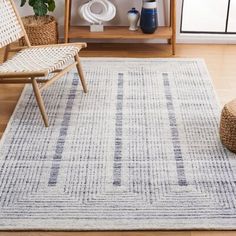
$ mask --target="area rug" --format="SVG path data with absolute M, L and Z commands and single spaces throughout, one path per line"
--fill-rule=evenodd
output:
M 0 230 L 114 230 L 229 229 L 236 229 L 236 156 L 228 151 L 221 145 L 218 132 L 220 110 L 216 98 L 215 93 L 204 62 L 197 59 L 90 59 L 82 60 L 90 92 L 86 96 L 82 91 L 78 76 L 75 72 L 69 73 L 43 93 L 50 121 L 50 127 L 45 129 L 30 86 L 26 87 L 1 141 L 0 154 Z

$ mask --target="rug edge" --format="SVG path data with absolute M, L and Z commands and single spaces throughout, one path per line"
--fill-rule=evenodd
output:
M 24 85 L 24 88 L 23 88 L 19 98 L 13 111 L 8 122 L 7 121 L 7 125 L 3 133 L 1 138 L 0 139 L 0 151 L 2 147 L 7 134 L 9 132 L 10 126 L 11 125 L 14 118 L 16 114 L 18 108 L 26 92 L 27 88 L 30 85 Z

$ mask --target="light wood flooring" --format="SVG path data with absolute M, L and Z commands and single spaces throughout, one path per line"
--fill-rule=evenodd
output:
M 236 97 L 236 45 L 177 45 L 177 52 L 175 57 L 196 58 L 204 58 L 211 76 L 218 96 L 222 105 Z M 165 57 L 170 56 L 170 47 L 166 45 L 147 44 L 89 44 L 87 49 L 82 51 L 79 55 L 86 57 L 155 57 Z M 131 232 L 0 232 L 0 236 L 236 236 L 236 231 L 154 231 L 148 231 L 138 232 L 135 231 Z M 21 93 L 22 89 L 22 85 L 0 85 L 0 138 L 4 131 Z M 0 51 L 0 56 L 2 56 L 2 51 Z

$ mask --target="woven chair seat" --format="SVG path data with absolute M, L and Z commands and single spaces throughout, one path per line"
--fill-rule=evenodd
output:
M 61 46 L 56 46 L 36 47 L 32 47 L 22 50 L 18 53 L 11 59 L 0 65 L 0 73 L 5 75 L 15 73 L 43 73 L 46 75 L 58 69 L 60 69 L 68 62 L 72 59 L 74 59 L 74 56 L 78 53 L 80 49 L 75 46 Z

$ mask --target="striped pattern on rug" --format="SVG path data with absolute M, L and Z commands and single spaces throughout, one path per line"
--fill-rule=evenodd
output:
M 82 91 L 78 76 L 75 72 L 69 74 L 42 93 L 50 119 L 50 128 L 44 128 L 31 87 L 27 86 L 23 93 L 2 140 L 0 146 L 0 230 L 12 229 L 57 230 L 117 230 L 150 229 L 154 230 L 167 229 L 236 229 L 236 156 L 228 151 L 221 145 L 218 134 L 219 118 L 220 112 L 206 67 L 202 60 L 192 59 L 110 59 L 84 59 L 83 64 L 89 87 L 89 93 L 85 95 Z

